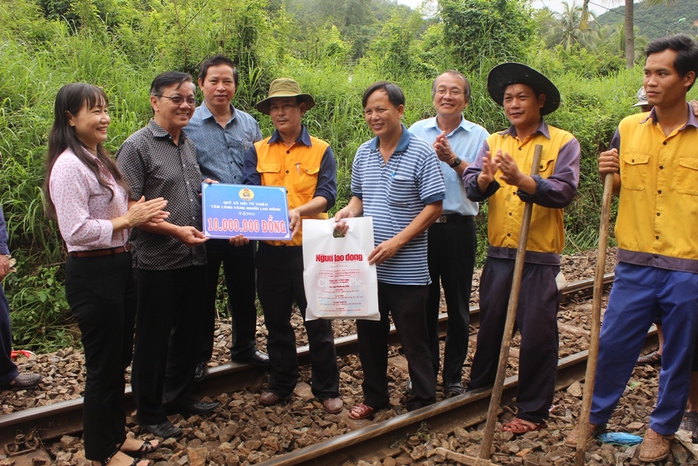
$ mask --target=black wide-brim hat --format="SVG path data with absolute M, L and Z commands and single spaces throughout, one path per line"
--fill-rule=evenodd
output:
M 556 110 L 560 104 L 560 93 L 554 84 L 545 75 L 530 67 L 519 63 L 509 62 L 495 66 L 489 73 L 487 83 L 488 91 L 493 100 L 501 106 L 503 105 L 503 99 L 505 90 L 509 85 L 516 84 L 524 84 L 529 86 L 538 94 L 543 94 L 546 96 L 544 105 L 541 109 L 541 116 L 549 114 Z

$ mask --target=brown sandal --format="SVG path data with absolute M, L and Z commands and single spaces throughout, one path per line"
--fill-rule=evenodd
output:
M 589 423 L 588 428 L 586 440 L 585 444 L 589 443 L 599 435 L 604 432 L 606 428 L 606 424 L 602 424 L 596 425 Z M 577 424 L 570 433 L 569 433 L 564 442 L 566 446 L 573 448 L 577 447 L 579 432 L 579 424 Z
M 536 424 L 531 421 L 525 421 L 519 418 L 515 417 L 513 420 L 507 423 L 502 426 L 502 430 L 505 431 L 511 432 L 516 435 L 520 435 L 525 433 L 538 431 L 542 429 L 547 427 L 547 425 L 544 421 L 540 423 Z
M 362 403 L 353 406 L 349 412 L 349 418 L 356 420 L 360 420 L 369 418 L 374 413 L 374 408 L 371 407 Z
M 670 450 L 672 440 L 675 435 L 664 436 L 656 432 L 649 427 L 639 448 L 639 461 L 655 463 L 663 460 L 668 457 Z

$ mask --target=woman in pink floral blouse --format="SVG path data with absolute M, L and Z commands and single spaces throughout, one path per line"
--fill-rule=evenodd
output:
M 129 190 L 114 162 L 102 146 L 110 120 L 107 110 L 108 101 L 103 90 L 90 84 L 74 83 L 62 87 L 56 97 L 54 123 L 49 136 L 46 178 L 44 185 L 47 216 L 58 221 L 59 228 L 68 250 L 65 287 L 68 301 L 81 331 L 87 376 L 84 397 L 84 435 L 85 457 L 97 465 L 119 466 L 123 465 L 146 466 L 151 462 L 132 458 L 157 448 L 158 441 L 140 441 L 134 438 L 126 438 L 124 401 L 125 371 L 131 360 L 136 303 L 128 244 L 129 229 L 150 222 L 163 222 L 169 214 L 164 210 L 168 202 L 162 198 L 129 202 Z

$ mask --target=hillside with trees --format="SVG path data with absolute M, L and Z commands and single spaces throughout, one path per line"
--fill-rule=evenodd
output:
M 352 159 L 358 146 L 372 136 L 363 119 L 360 97 L 364 89 L 374 81 L 386 79 L 401 85 L 407 97 L 405 125 L 434 114 L 431 102 L 431 80 L 445 69 L 460 69 L 470 78 L 474 93 L 465 116 L 494 132 L 508 126 L 502 111 L 486 94 L 486 75 L 494 65 L 509 60 L 527 63 L 549 76 L 562 92 L 562 106 L 546 120 L 575 134 L 582 145 L 583 155 L 579 195 L 566 211 L 567 253 L 596 247 L 601 188 L 596 169 L 596 153 L 606 146 L 619 120 L 633 111 L 634 96 L 643 79 L 641 67 L 626 69 L 621 28 L 594 20 L 582 22 L 581 5 L 570 4 L 566 13 L 532 10 L 525 0 L 433 0 L 430 16 L 388 0 L 15 0 L 4 0 L 0 15 L 0 200 L 5 212 L 13 255 L 18 261 L 18 271 L 7 278 L 4 284 L 11 306 L 15 345 L 42 351 L 79 343 L 63 289 L 65 251 L 55 223 L 43 218 L 41 187 L 53 102 L 61 85 L 80 80 L 102 86 L 110 100 L 111 123 L 106 147 L 112 154 L 129 135 L 146 124 L 151 115 L 147 91 L 154 76 L 165 70 L 181 70 L 196 75 L 199 62 L 218 52 L 229 56 L 237 63 L 241 81 L 233 104 L 257 118 L 266 137 L 273 129 L 269 118 L 253 110 L 253 104 L 265 97 L 271 80 L 282 75 L 296 79 L 304 91 L 312 94 L 318 104 L 303 119 L 310 132 L 330 142 L 337 157 L 339 191 L 337 209 L 348 201 Z M 484 228 L 487 204 L 478 219 L 480 256 L 486 248 Z M 668 7 L 655 6 L 653 23 Z M 642 63 L 642 47 L 637 40 L 636 63 Z
M 693 37 L 698 33 L 698 0 L 675 0 L 659 5 L 651 5 L 645 2 L 636 4 L 634 8 L 634 21 L 636 33 L 650 41 L 668 34 L 683 33 Z M 625 14 L 625 6 L 618 6 L 597 17 L 596 20 L 601 27 L 607 26 L 616 27 L 623 22 Z M 605 5 L 612 4 L 606 1 L 601 3 Z

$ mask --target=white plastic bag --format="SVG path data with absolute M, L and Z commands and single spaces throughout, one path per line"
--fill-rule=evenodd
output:
M 376 266 L 368 264 L 368 256 L 374 248 L 374 242 L 372 218 L 367 217 L 344 219 L 349 227 L 345 237 L 335 237 L 334 230 L 336 222 L 332 219 L 326 220 L 304 219 L 302 227 L 303 235 L 304 286 L 307 301 L 306 320 L 324 319 L 354 319 L 379 320 Z

